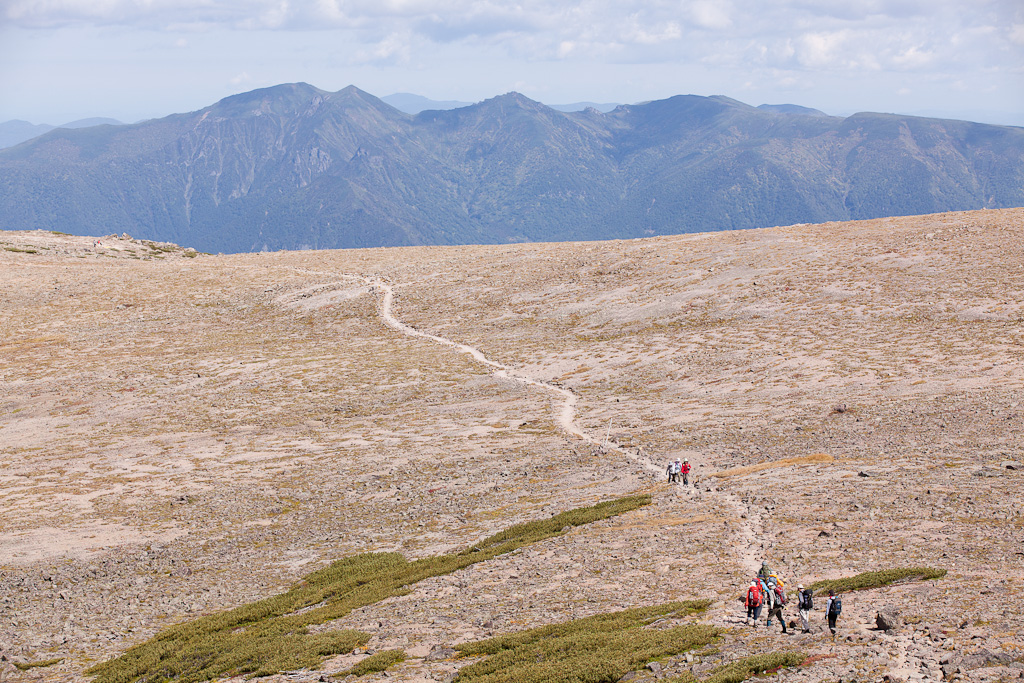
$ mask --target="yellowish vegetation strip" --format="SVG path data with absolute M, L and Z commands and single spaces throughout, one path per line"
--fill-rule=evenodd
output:
M 482 661 L 462 667 L 455 683 L 602 683 L 619 680 L 630 671 L 638 670 L 650 661 L 674 655 L 707 645 L 719 638 L 721 630 L 710 625 L 690 624 L 666 628 L 647 628 L 655 622 L 667 619 L 680 619 L 703 612 L 711 602 L 707 600 L 694 600 L 601 614 L 568 622 L 550 625 L 480 641 L 457 645 L 455 649 L 463 656 L 486 656 Z
M 461 552 L 424 558 L 410 562 L 398 553 L 367 553 L 345 558 L 311 574 L 288 592 L 168 628 L 148 641 L 131 648 L 120 657 L 93 667 L 87 673 L 97 676 L 97 683 L 162 683 L 166 681 L 197 683 L 220 677 L 247 674 L 265 676 L 284 671 L 318 666 L 325 657 L 349 652 L 368 641 L 369 635 L 355 630 L 325 630 L 311 634 L 309 627 L 336 620 L 358 608 L 411 592 L 410 586 L 428 578 L 447 574 L 563 533 L 570 528 L 611 517 L 648 505 L 652 501 L 649 495 L 636 495 L 570 510 L 546 519 L 514 525 Z M 399 660 L 395 659 L 371 663 L 385 667 Z
M 733 468 L 713 473 L 709 476 L 717 478 L 723 478 L 741 476 L 776 468 L 800 465 L 830 463 L 835 461 L 832 456 L 822 453 L 818 453 L 805 456 L 786 458 L 780 460 Z

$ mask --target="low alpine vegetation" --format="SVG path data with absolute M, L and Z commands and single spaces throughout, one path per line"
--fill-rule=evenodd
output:
M 286 670 L 317 666 L 325 657 L 346 653 L 367 642 L 370 635 L 352 630 L 309 633 L 308 627 L 339 619 L 355 609 L 409 593 L 411 585 L 428 578 L 447 574 L 560 534 L 563 530 L 620 514 L 650 504 L 650 495 L 637 495 L 571 510 L 547 519 L 515 525 L 459 553 L 428 557 L 410 563 L 399 553 L 366 553 L 339 560 L 312 574 L 285 593 L 168 628 L 150 640 L 132 648 L 119 657 L 91 668 L 87 673 L 97 676 L 96 683 L 153 683 L 171 680 L 186 683 L 197 683 L 225 675 L 251 674 L 262 677 Z
M 14 662 L 14 666 L 21 671 L 25 671 L 36 668 L 43 668 L 55 665 L 63 662 L 63 658 L 52 658 L 54 659 L 32 662 Z
M 711 676 L 703 683 L 740 683 L 754 676 L 772 673 L 783 667 L 794 667 L 807 660 L 807 654 L 802 652 L 772 652 L 750 656 L 717 668 L 711 672 Z
M 711 603 L 707 600 L 672 603 L 603 614 L 456 646 L 461 656 L 486 655 L 485 660 L 461 668 L 455 681 L 459 683 L 539 683 L 546 682 L 599 683 L 618 680 L 627 673 L 639 669 L 652 660 L 677 654 L 707 645 L 718 638 L 721 630 L 707 625 L 689 625 L 660 629 L 644 628 L 659 619 L 683 617 L 704 611 Z
M 947 570 L 922 567 L 912 567 L 910 568 L 901 568 L 870 572 L 866 572 L 850 577 L 833 580 L 818 581 L 810 585 L 810 589 L 816 593 L 834 590 L 838 593 L 851 591 L 862 590 L 880 587 L 903 581 L 912 581 L 938 579 L 946 576 Z
M 378 652 L 368 657 L 349 669 L 336 674 L 336 677 L 343 677 L 348 675 L 361 676 L 386 670 L 392 666 L 405 660 L 406 656 L 404 650 L 397 649 Z

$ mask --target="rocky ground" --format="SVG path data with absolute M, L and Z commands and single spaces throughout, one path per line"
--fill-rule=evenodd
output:
M 698 672 L 750 653 L 795 648 L 815 655 L 812 664 L 778 674 L 781 681 L 1012 680 L 1024 676 L 1023 432 L 1024 378 L 1024 210 L 1010 209 L 612 242 L 281 253 L 213 256 L 123 237 L 82 238 L 50 233 L 0 232 L 0 658 L 0 675 L 12 681 L 78 681 L 87 665 L 116 655 L 169 624 L 275 593 L 332 559 L 367 550 L 399 550 L 411 558 L 458 549 L 510 524 L 638 490 L 654 494 L 654 505 L 417 585 L 411 594 L 359 610 L 331 627 L 357 627 L 373 634 L 369 650 L 404 647 L 412 658 L 387 673 L 399 681 L 446 680 L 459 663 L 429 654 L 435 647 L 629 606 L 704 597 L 716 600 L 705 619 L 728 629 L 718 654 L 663 663 L 633 680 L 655 679 L 687 668 Z M 780 568 L 790 585 L 891 567 L 924 566 L 948 569 L 947 578 L 848 594 L 837 640 L 824 633 L 820 604 L 809 635 L 784 635 L 743 625 L 739 595 L 762 558 Z M 383 324 L 379 280 L 393 288 L 395 318 L 420 331 L 462 343 L 512 370 L 504 376 L 467 354 Z M 361 652 L 274 679 L 318 681 L 366 656 Z M 660 471 L 676 455 L 695 463 L 696 486 L 667 485 Z M 551 387 L 571 390 L 581 439 L 564 429 L 565 398 Z M 874 627 L 878 609 L 899 609 L 898 627 L 887 633 Z M 53 660 L 62 662 L 21 672 L 11 665 Z M 552 386 L 523 384 L 517 374 Z

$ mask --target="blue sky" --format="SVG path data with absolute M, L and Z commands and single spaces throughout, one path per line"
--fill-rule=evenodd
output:
M 17 118 L 51 125 L 97 115 L 132 121 L 202 108 L 227 95 L 284 82 L 304 81 L 332 92 L 351 84 L 379 96 L 406 91 L 441 100 L 476 101 L 514 90 L 539 101 L 556 104 L 581 101 L 630 103 L 681 94 L 726 95 L 748 103 L 797 103 L 841 115 L 862 111 L 888 111 L 1024 125 L 1024 0 L 655 0 L 335 0 L 0 0 L 0 121 Z

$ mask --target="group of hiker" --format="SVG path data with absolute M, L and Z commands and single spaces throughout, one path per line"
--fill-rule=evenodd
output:
M 672 462 L 670 462 L 667 468 L 668 480 L 669 483 L 679 482 L 681 480 L 684 485 L 689 485 L 690 479 L 691 466 L 688 460 L 681 460 L 677 458 Z
M 758 574 L 751 582 L 744 599 L 746 610 L 746 623 L 756 627 L 761 617 L 762 611 L 767 606 L 766 627 L 771 627 L 773 618 L 778 619 L 783 633 L 788 633 L 787 625 L 782 610 L 788 603 L 783 580 L 768 566 L 767 562 L 763 562 Z M 810 613 L 814 608 L 813 591 L 800 584 L 797 588 L 797 607 L 802 633 L 810 633 Z M 836 622 L 842 611 L 842 600 L 831 588 L 825 607 L 825 614 L 829 629 L 834 638 L 836 634 Z

